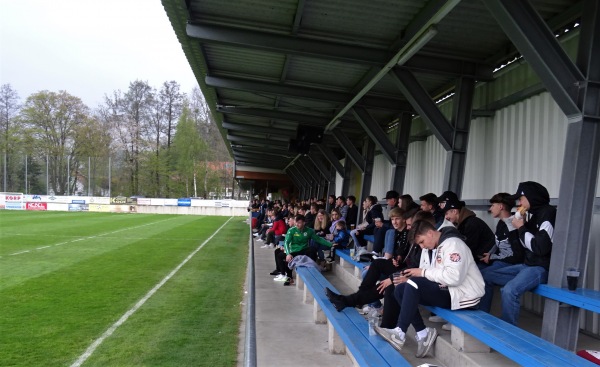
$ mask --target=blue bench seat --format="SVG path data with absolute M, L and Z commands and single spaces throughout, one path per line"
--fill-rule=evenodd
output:
M 326 286 L 337 292 L 334 286 L 316 269 L 311 267 L 299 267 L 295 269 L 302 282 L 298 282 L 299 287 L 304 287 L 311 293 L 314 300 L 318 305 L 335 331 L 359 366 L 412 366 L 394 348 L 379 335 L 373 336 L 369 335 L 368 321 L 353 308 L 346 308 L 343 312 L 338 312 L 328 299 L 324 290 Z
M 436 314 L 510 359 L 524 366 L 596 367 L 598 366 L 576 355 L 513 325 L 505 322 L 492 315 L 482 311 L 474 310 L 458 310 L 454 311 L 437 307 L 423 306 Z
M 571 291 L 565 288 L 561 288 L 550 286 L 546 284 L 542 284 L 535 288 L 532 292 L 541 296 L 547 298 L 577 307 L 591 311 L 596 313 L 600 313 L 600 291 L 585 289 L 580 288 L 574 291 Z

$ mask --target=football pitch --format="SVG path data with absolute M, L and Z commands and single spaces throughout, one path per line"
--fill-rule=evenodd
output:
M 235 366 L 237 357 L 238 333 L 241 320 L 241 305 L 247 260 L 248 226 L 242 217 L 227 217 L 94 213 L 14 211 L 0 210 L 0 366 Z

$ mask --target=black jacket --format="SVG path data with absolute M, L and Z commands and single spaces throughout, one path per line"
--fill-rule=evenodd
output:
M 356 205 L 351 206 L 353 207 L 348 207 L 348 211 L 346 217 L 346 223 L 348 228 L 350 228 L 350 225 L 354 224 L 355 225 L 357 224 L 358 216 L 358 206 Z
M 531 266 L 541 266 L 547 269 L 549 268 L 552 245 L 552 237 L 554 229 L 556 214 L 556 207 L 549 205 L 549 195 L 546 189 L 541 185 L 535 182 L 525 182 L 520 184 L 518 191 L 522 191 L 530 204 L 529 217 L 525 224 L 518 230 L 520 240 L 525 249 L 525 264 Z
M 519 240 L 519 234 L 517 230 L 513 228 L 514 230 L 510 231 L 505 221 L 501 219 L 498 221 L 495 234 L 497 242 L 501 244 L 504 242 L 510 244 L 510 251 L 513 253 L 508 256 L 497 260 L 512 264 L 516 264 L 523 263 L 524 259 L 524 249 Z
M 471 250 L 473 257 L 476 261 L 495 246 L 495 235 L 486 223 L 475 215 L 475 213 L 468 209 L 463 207 L 460 212 L 457 229 L 466 238 L 465 242 Z
M 383 217 L 382 208 L 380 204 L 376 204 L 371 207 L 371 208 L 367 213 L 365 217 L 365 219 L 369 224 L 367 227 L 366 231 L 371 231 L 375 228 L 374 219 L 377 218 L 381 218 L 383 221 Z

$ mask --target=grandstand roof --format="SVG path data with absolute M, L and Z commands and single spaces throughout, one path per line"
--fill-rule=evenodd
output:
M 409 71 L 434 100 L 452 93 L 458 76 L 468 76 L 480 81 L 492 80 L 495 68 L 516 56 L 517 52 L 482 0 L 373 0 L 369 1 L 347 0 L 306 1 L 302 0 L 244 0 L 232 1 L 210 0 L 162 0 L 163 4 L 179 40 L 237 165 L 275 172 L 284 170 L 298 154 L 288 151 L 289 140 L 295 138 L 298 125 L 315 126 L 325 129 L 324 143 L 330 145 L 337 158 L 344 158 L 338 144 L 328 133 L 337 126 L 357 146 L 361 146 L 365 134 L 350 108 L 361 107 L 386 131 L 397 122 L 401 113 L 415 113 L 398 86 L 397 76 L 388 71 L 393 68 Z M 531 0 L 532 5 L 554 32 L 571 24 L 581 16 L 581 1 L 551 0 Z

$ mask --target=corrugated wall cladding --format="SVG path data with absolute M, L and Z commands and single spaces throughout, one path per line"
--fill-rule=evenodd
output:
M 371 186 L 371 195 L 374 195 L 381 199 L 385 197 L 385 193 L 391 188 L 391 173 L 392 167 L 388 160 L 382 155 L 377 155 L 374 160 L 373 174 Z
M 409 146 L 406 175 L 404 187 L 404 193 L 410 194 L 415 199 L 424 194 L 432 192 L 439 196 L 443 191 L 443 183 L 445 162 L 447 153 L 434 136 L 429 136 L 426 141 L 419 141 L 411 143 Z M 374 172 L 374 176 L 382 174 L 381 172 Z

